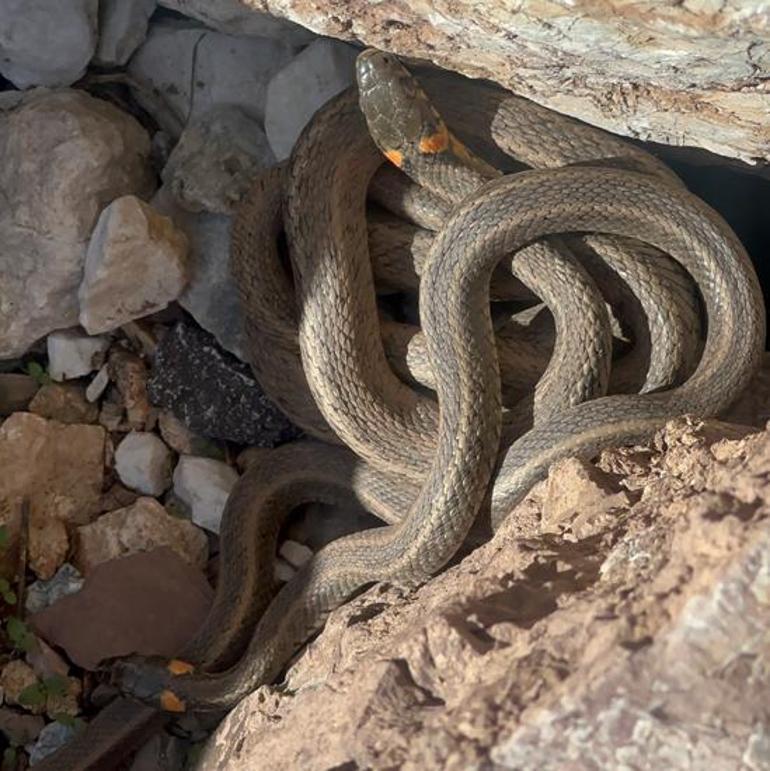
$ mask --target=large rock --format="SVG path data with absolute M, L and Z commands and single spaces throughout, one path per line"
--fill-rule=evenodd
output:
M 0 73 L 20 89 L 34 86 L 69 86 L 83 74 L 96 46 L 98 0 L 0 0 Z
M 82 277 L 87 242 L 101 210 L 114 199 L 130 192 L 144 197 L 151 192 L 153 183 L 149 163 L 150 144 L 147 134 L 133 118 L 112 105 L 80 91 L 61 90 L 53 92 L 37 90 L 24 97 L 16 108 L 4 112 L 0 105 L 0 184 L 6 204 L 0 208 L 0 327 L 0 358 L 18 356 L 40 337 L 55 329 L 74 326 L 78 321 L 77 289 Z
M 285 688 L 261 687 L 227 716 L 206 747 L 198 768 L 202 771 L 226 771 L 244 768 L 426 768 L 565 769 L 623 768 L 688 770 L 699 768 L 768 768 L 767 694 L 770 681 L 770 522 L 765 515 L 770 501 L 770 430 L 747 436 L 745 430 L 675 421 L 661 432 L 651 447 L 605 453 L 596 475 L 564 463 L 513 512 L 493 540 L 414 592 L 380 584 L 331 614 L 323 632 L 288 671 Z M 606 515 L 591 521 L 559 493 L 562 472 L 576 479 L 595 498 L 601 488 L 614 500 Z M 558 519 L 562 537 L 541 530 L 541 523 Z M 626 502 L 616 494 L 619 485 L 625 489 Z
M 149 19 L 156 7 L 156 0 L 99 0 L 99 38 L 94 60 L 98 64 L 106 66 L 124 65 L 146 36 Z
M 694 145 L 743 160 L 770 159 L 770 130 L 767 119 L 770 101 L 766 86 L 770 65 L 767 49 L 767 8 L 764 0 L 687 0 L 683 2 L 631 3 L 626 0 L 577 3 L 573 0 L 522 0 L 515 2 L 465 0 L 449 3 L 427 0 L 404 3 L 335 2 L 331 11 L 329 4 L 299 0 L 234 0 L 216 4 L 200 0 L 163 0 L 167 4 L 202 15 L 212 22 L 232 18 L 234 4 L 252 8 L 257 16 L 267 10 L 300 23 L 318 33 L 385 49 L 403 55 L 428 60 L 471 77 L 488 78 L 544 105 L 619 133 L 669 144 Z

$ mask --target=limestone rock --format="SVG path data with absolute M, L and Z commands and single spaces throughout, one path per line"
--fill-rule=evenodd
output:
M 68 86 L 83 74 L 96 46 L 98 0 L 0 0 L 0 17 L 3 21 L 0 31 L 0 73 L 18 88 L 28 88 L 32 86 Z
M 180 454 L 209 456 L 212 451 L 217 449 L 216 445 L 191 431 L 171 412 L 166 410 L 160 413 L 158 421 L 158 427 L 163 440 L 174 450 Z
M 193 456 L 181 456 L 174 472 L 174 494 L 191 509 L 193 522 L 211 532 L 219 533 L 222 514 L 229 495 L 238 478 L 234 469 L 223 462 L 212 459 Z
M 148 427 L 152 410 L 147 391 L 148 374 L 146 364 L 141 357 L 123 348 L 117 347 L 110 352 L 108 367 L 110 378 L 114 381 L 125 409 L 128 426 L 136 431 Z
M 51 383 L 43 386 L 39 389 L 29 404 L 29 411 L 46 418 L 69 424 L 78 424 L 95 423 L 98 418 L 98 406 L 87 401 L 83 387 L 77 384 L 71 384 Z
M 23 691 L 37 683 L 37 678 L 31 667 L 23 660 L 12 660 L 5 664 L 0 672 L 0 686 L 3 690 L 6 703 L 16 705 L 20 703 L 19 698 Z M 28 705 L 28 710 L 36 714 L 41 714 L 44 710 L 45 704 Z
M 49 362 L 49 374 L 55 380 L 59 381 L 78 378 L 91 373 L 101 367 L 110 344 L 109 338 L 102 336 L 89 336 L 76 329 L 56 331 L 47 337 L 47 350 Z
M 128 72 L 142 87 L 133 91 L 136 98 L 171 136 L 178 136 L 188 120 L 208 112 L 214 106 L 227 104 L 236 106 L 258 121 L 263 121 L 266 88 L 271 75 L 292 58 L 294 49 L 289 43 L 265 37 L 253 38 L 227 35 L 206 28 L 187 20 L 165 19 L 151 24 L 147 38 L 129 62 Z M 191 84 L 196 88 L 191 110 Z M 158 102 L 156 95 L 161 95 L 162 103 Z
M 57 571 L 53 577 L 47 580 L 38 580 L 28 586 L 25 603 L 25 609 L 30 614 L 38 612 L 52 604 L 62 597 L 79 591 L 83 585 L 83 577 L 71 563 L 64 563 Z
M 130 506 L 104 514 L 95 521 L 78 529 L 75 563 L 83 574 L 88 575 L 97 565 L 112 559 L 167 546 L 188 563 L 197 567 L 205 567 L 208 551 L 208 544 L 205 533 L 187 521 L 170 516 L 161 504 L 152 498 L 142 497 Z
M 63 90 L 55 91 L 36 90 L 24 95 L 16 109 L 0 112 L 0 184 L 7 204 L 0 209 L 0 268 L 4 277 L 0 285 L 0 358 L 20 355 L 34 342 L 51 331 L 76 325 L 78 318 L 77 288 L 82 277 L 86 246 L 100 211 L 115 198 L 126 194 L 149 195 L 154 185 L 149 165 L 149 138 L 137 121 L 110 104 L 80 91 Z
M 716 423 L 673 421 L 651 444 L 634 450 L 639 461 L 624 471 L 596 473 L 564 463 L 535 497 L 520 504 L 489 542 L 415 591 L 378 584 L 331 614 L 325 628 L 288 670 L 285 688 L 261 687 L 227 716 L 206 746 L 198 767 L 203 771 L 249 768 L 492 768 L 509 769 L 620 768 L 764 768 L 767 764 L 766 696 L 770 680 L 770 525 L 765 515 L 770 499 L 766 470 L 770 461 L 770 430 L 748 435 Z M 585 536 L 571 540 L 555 536 L 527 508 L 558 504 L 570 524 L 579 508 L 556 492 L 577 476 L 596 502 L 604 488 L 614 500 L 611 518 L 583 522 Z M 624 448 L 615 462 L 605 457 L 602 467 L 622 469 L 630 451 Z
M 105 363 L 93 377 L 87 387 L 85 393 L 87 401 L 91 403 L 97 402 L 103 394 L 109 385 L 110 379 L 107 365 Z
M 179 323 L 164 337 L 158 348 L 148 389 L 153 403 L 170 410 L 194 431 L 205 436 L 260 446 L 272 446 L 297 436 L 299 432 L 267 398 L 251 374 L 249 367 L 221 350 L 210 335 L 192 325 Z
M 331 98 L 352 84 L 355 78 L 354 63 L 359 50 L 334 40 L 323 39 L 314 41 L 282 69 L 273 76 L 268 86 L 265 113 L 265 131 L 275 156 L 280 160 L 287 158 L 297 138 L 314 113 Z
M 172 452 L 156 434 L 149 432 L 132 432 L 121 441 L 117 448 L 115 456 L 115 469 L 121 481 L 128 487 L 148 495 L 160 496 L 171 483 Z
M 40 386 L 35 379 L 28 375 L 17 373 L 0 373 L 0 416 L 7 416 L 14 412 L 25 410 Z
M 156 0 L 99 0 L 99 38 L 94 60 L 98 64 L 105 66 L 113 66 L 124 65 L 146 36 L 149 19 L 156 7 Z
M 274 164 L 275 158 L 261 125 L 237 107 L 222 105 L 212 109 L 187 125 L 162 172 L 162 179 L 182 207 L 193 212 L 205 211 L 230 215 L 249 187 L 258 170 Z
M 170 221 L 135 196 L 127 195 L 114 200 L 100 215 L 88 246 L 83 279 L 78 291 L 81 325 L 92 335 L 112 330 L 127 322 L 163 309 L 180 294 L 186 282 L 187 239 Z

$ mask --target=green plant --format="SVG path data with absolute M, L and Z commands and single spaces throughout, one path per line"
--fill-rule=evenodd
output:
M 30 361 L 25 365 L 24 370 L 27 374 L 34 378 L 41 386 L 49 384 L 53 382 L 51 377 L 44 367 L 39 363 L 35 361 Z
M 6 633 L 13 647 L 17 650 L 26 653 L 33 649 L 35 642 L 35 637 L 27 625 L 19 618 L 12 616 L 6 621 Z
M 18 701 L 22 706 L 31 707 L 36 707 L 45 705 L 49 698 L 61 698 L 68 692 L 68 682 L 66 678 L 60 675 L 53 675 L 33 684 L 22 690 L 18 697 Z
M 15 592 L 12 588 L 8 580 L 0 577 L 0 596 L 8 605 L 14 605 L 17 601 L 17 596 Z

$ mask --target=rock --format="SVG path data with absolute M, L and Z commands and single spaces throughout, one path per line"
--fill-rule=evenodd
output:
M 274 571 L 274 576 L 275 580 L 285 583 L 292 579 L 297 572 L 295 568 L 285 560 L 279 558 L 275 560 Z
M 78 80 L 84 72 L 96 46 L 98 0 L 58 0 L 54 4 L 47 0 L 0 0 L 0 18 L 4 19 L 0 32 L 0 73 L 18 88 L 23 89 L 33 86 L 67 86 Z
M 158 425 L 162 438 L 172 449 L 181 455 L 198 455 L 217 458 L 223 454 L 218 446 L 191 431 L 170 411 L 163 411 L 159 414 Z
M 149 161 L 149 138 L 135 119 L 108 103 L 80 91 L 64 90 L 53 92 L 37 90 L 24 95 L 16 109 L 4 112 L 0 105 L 0 184 L 6 203 L 0 212 L 0 261 L 5 267 L 0 288 L 0 358 L 20 355 L 38 339 L 54 330 L 74 326 L 78 319 L 77 289 L 82 277 L 86 246 L 100 211 L 114 199 L 125 194 L 149 195 L 154 187 Z
M 41 732 L 45 724 L 43 718 L 39 716 L 20 713 L 3 706 L 0 710 L 0 731 L 5 737 L 8 744 L 18 747 L 33 742 Z
M 108 387 L 110 381 L 108 368 L 105 363 L 99 370 L 87 387 L 85 392 L 86 398 L 89 402 L 93 403 L 98 401 Z
M 220 461 L 187 455 L 181 456 L 174 472 L 173 478 L 175 495 L 190 508 L 193 522 L 211 532 L 218 533 L 222 515 L 228 497 L 239 476 L 232 467 Z
M 304 545 L 291 540 L 285 540 L 281 545 L 278 554 L 282 557 L 294 568 L 299 568 L 311 559 L 313 555 L 313 551 Z
M 182 771 L 185 767 L 185 763 L 187 756 L 188 745 L 179 738 L 160 731 L 154 735 L 137 753 L 128 771 Z
M 32 668 L 22 660 L 14 659 L 5 664 L 0 672 L 0 685 L 3 689 L 6 703 L 13 705 L 20 705 L 19 698 L 26 689 L 37 684 L 38 680 Z M 41 714 L 45 708 L 45 703 L 39 704 L 27 704 L 23 706 L 34 714 Z
M 47 420 L 30 413 L 15 413 L 0 424 L 0 466 L 3 470 L 0 480 L 0 519 L 7 527 L 9 541 L 4 557 L 14 558 L 20 527 L 20 510 L 11 503 L 26 496 L 29 501 L 29 564 L 40 578 L 50 578 L 60 565 L 67 550 L 66 524 L 83 524 L 99 511 L 104 472 L 105 432 L 101 427 L 89 425 L 67 425 Z
M 135 196 L 127 195 L 116 199 L 101 212 L 88 246 L 83 279 L 78 292 L 81 325 L 91 334 L 107 332 L 129 321 L 161 310 L 178 297 L 187 280 L 186 269 L 187 241 L 183 233 L 176 229 L 171 221 Z
M 91 373 L 101 367 L 110 344 L 109 338 L 102 336 L 90 336 L 76 329 L 70 329 L 54 332 L 47 337 L 47 350 L 49 361 L 49 374 L 55 380 L 59 381 L 78 378 Z
M 38 678 L 43 679 L 55 676 L 64 677 L 68 675 L 70 667 L 68 663 L 55 651 L 42 640 L 35 638 L 35 642 L 31 649 L 25 653 L 25 660 L 33 669 Z
M 74 561 L 80 571 L 87 576 L 96 566 L 109 560 L 166 546 L 191 565 L 201 568 L 205 567 L 208 554 L 208 542 L 205 534 L 189 522 L 170 516 L 159 502 L 152 498 L 144 497 L 127 507 L 104 514 L 94 522 L 78 529 L 77 545 Z
M 329 615 L 325 628 L 288 670 L 283 688 L 264 686 L 240 703 L 223 721 L 199 758 L 199 771 L 304 767 L 310 757 L 313 768 L 478 768 L 522 769 L 605 768 L 764 768 L 767 733 L 763 726 L 770 672 L 768 665 L 770 523 L 765 515 L 769 502 L 770 430 L 746 436 L 712 423 L 675 421 L 648 446 L 647 472 L 637 465 L 631 489 L 645 491 L 622 502 L 616 492 L 627 489 L 622 471 L 615 480 L 566 464 L 554 469 L 539 498 L 529 498 L 504 522 L 492 540 L 416 590 L 378 584 Z M 597 501 L 601 490 L 616 502 L 616 513 L 583 539 L 571 542 L 545 531 L 527 509 L 551 500 L 554 506 L 575 476 Z M 523 509 L 526 529 L 517 517 Z
M 83 387 L 77 384 L 67 384 L 54 383 L 41 386 L 29 405 L 29 411 L 42 417 L 68 424 L 96 423 L 98 419 L 99 410 L 97 405 L 89 403 Z
M 141 495 L 135 491 L 128 489 L 119 483 L 115 483 L 103 494 L 100 506 L 101 511 L 111 511 L 132 505 Z
M 263 121 L 266 87 L 271 75 L 291 59 L 295 48 L 281 40 L 264 37 L 252 38 L 222 34 L 186 20 L 164 19 L 151 24 L 147 38 L 128 63 L 128 73 L 142 88 L 132 90 L 136 99 L 171 136 L 178 136 L 187 121 L 208 112 L 213 106 L 226 104 L 238 107 L 257 121 Z M 194 98 L 191 109 L 190 85 L 194 85 Z M 162 101 L 159 105 L 158 94 Z
M 77 592 L 82 588 L 84 579 L 75 567 L 67 562 L 60 567 L 52 578 L 45 580 L 38 580 L 28 586 L 25 601 L 25 608 L 28 614 L 37 613 L 63 597 Z
M 0 373 L 0 416 L 7 416 L 14 412 L 25 410 L 40 386 L 34 378 L 28 375 L 13 373 Z
M 103 66 L 118 66 L 126 64 L 131 55 L 145 39 L 149 20 L 157 5 L 156 0 L 101 0 L 99 6 L 99 38 L 93 62 Z
M 142 358 L 122 348 L 115 348 L 110 353 L 108 366 L 110 377 L 114 381 L 123 403 L 126 413 L 126 419 L 129 427 L 135 430 L 140 430 L 149 426 L 152 410 L 147 391 L 148 374 L 146 364 Z
M 209 334 L 188 324 L 179 323 L 167 334 L 158 347 L 148 390 L 153 403 L 172 411 L 192 430 L 205 436 L 259 446 L 271 446 L 298 436 L 299 432 L 266 397 L 250 372 L 249 367 L 220 349 Z
M 105 399 L 102 404 L 99 417 L 99 422 L 108 432 L 121 432 L 126 433 L 130 431 L 131 427 L 123 421 L 124 413 L 123 405 L 109 399 Z
M 157 435 L 147 432 L 132 432 L 125 437 L 118 446 L 115 457 L 115 467 L 120 480 L 128 487 L 148 495 L 159 496 L 167 489 L 171 481 L 173 456 L 170 450 Z
M 25 748 L 29 755 L 30 764 L 33 766 L 58 749 L 68 742 L 75 734 L 75 727 L 61 722 L 55 721 L 45 726 L 40 733 L 36 742 L 32 745 L 27 745 Z
M 331 98 L 352 84 L 355 79 L 354 62 L 359 51 L 351 46 L 329 39 L 320 39 L 310 44 L 290 62 L 272 77 L 268 86 L 265 110 L 265 131 L 276 158 L 282 160 L 288 157 L 295 142 L 304 127 L 317 110 Z
M 133 654 L 174 656 L 205 619 L 213 593 L 201 572 L 188 564 L 168 548 L 160 548 L 103 563 L 94 569 L 81 592 L 69 596 L 30 618 L 30 625 L 50 643 L 63 648 L 72 662 L 92 671 L 104 659 Z
M 249 188 L 257 171 L 275 164 L 275 158 L 261 124 L 236 107 L 220 104 L 187 125 L 162 172 L 163 181 L 180 205 L 191 212 L 207 211 L 214 213 L 230 215 Z

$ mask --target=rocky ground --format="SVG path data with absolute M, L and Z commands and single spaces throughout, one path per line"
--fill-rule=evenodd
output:
M 273 447 L 300 433 L 269 402 L 244 363 L 242 316 L 227 265 L 232 214 L 255 173 L 286 158 L 298 134 L 317 108 L 352 82 L 356 47 L 253 12 L 233 23 L 189 17 L 147 0 L 29 0 L 23 4 L 0 0 L 0 411 L 0 722 L 4 770 L 34 765 L 84 726 L 109 696 L 94 674 L 100 660 L 133 652 L 173 655 L 206 614 L 217 572 L 218 530 L 224 504 L 253 447 Z M 770 736 L 761 694 L 767 687 L 768 614 L 766 501 L 770 386 L 767 369 L 725 419 L 755 428 L 672 424 L 651 447 L 607 453 L 597 465 L 563 463 L 524 503 L 491 543 L 413 594 L 380 585 L 334 614 L 325 631 L 290 670 L 285 687 L 260 689 L 224 722 L 207 748 L 167 735 L 154 738 L 138 755 L 131 769 L 179 769 L 199 757 L 201 768 L 453 768 L 680 767 L 769 768 Z M 356 512 L 325 512 L 325 533 L 318 535 L 312 508 L 292 527 L 275 563 L 276 575 L 286 581 L 325 539 L 358 521 Z M 752 210 L 766 200 L 745 180 L 736 196 L 720 183 L 726 215 L 747 244 L 757 237 Z M 714 192 L 697 170 L 691 184 Z

